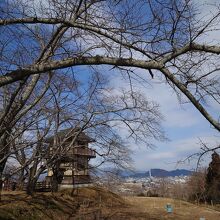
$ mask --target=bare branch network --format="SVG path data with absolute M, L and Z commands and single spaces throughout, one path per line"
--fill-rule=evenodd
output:
M 78 32 L 86 36 L 95 35 L 92 37 L 102 39 L 105 48 L 109 44 L 115 44 L 133 53 L 138 52 L 146 59 L 135 59 L 131 56 L 125 59 L 122 55 L 113 57 L 100 55 L 90 56 L 83 56 L 84 51 L 78 51 L 75 56 L 68 55 L 67 59 L 56 59 L 55 53 L 50 61 L 41 60 L 40 62 L 29 65 L 26 67 L 19 66 L 17 70 L 5 73 L 0 79 L 0 85 L 3 86 L 16 81 L 21 80 L 30 75 L 44 73 L 48 71 L 81 65 L 99 65 L 106 64 L 115 66 L 136 67 L 148 70 L 158 70 L 182 92 L 186 95 L 193 104 L 216 129 L 220 130 L 219 122 L 213 119 L 185 85 L 194 81 L 181 82 L 173 71 L 170 70 L 170 66 L 179 67 L 173 63 L 177 59 L 183 55 L 194 54 L 204 52 L 218 55 L 220 52 L 220 46 L 200 45 L 195 41 L 207 30 L 202 27 L 193 33 L 193 29 L 189 29 L 186 34 L 189 42 L 173 45 L 170 38 L 178 34 L 179 30 L 177 26 L 181 27 L 186 25 L 190 28 L 190 22 L 186 23 L 184 15 L 190 13 L 190 2 L 178 3 L 170 9 L 170 13 L 178 13 L 179 21 L 172 21 L 176 28 L 171 31 L 174 33 L 169 33 L 169 36 L 164 36 L 166 41 L 171 44 L 167 51 L 156 55 L 152 55 L 153 52 L 143 48 L 144 43 L 146 46 L 152 42 L 144 42 L 144 37 L 141 44 L 135 37 L 136 34 L 138 39 L 144 30 L 142 26 L 147 25 L 143 16 L 143 21 L 139 21 L 136 27 L 132 24 L 120 24 L 128 27 L 119 28 L 119 20 L 115 25 L 112 21 L 108 24 L 106 21 L 103 25 L 103 18 L 100 17 L 97 12 L 92 16 L 89 11 L 91 6 L 91 13 L 98 7 L 105 9 L 101 7 L 111 7 L 107 4 L 97 1 L 89 5 L 87 9 L 82 10 L 82 14 L 76 20 L 76 16 L 66 15 L 66 17 L 50 14 L 52 17 L 31 17 L 21 13 L 22 18 L 8 18 L 0 20 L 0 25 L 4 26 L 8 26 L 20 24 L 24 25 L 33 24 L 43 24 L 52 25 L 58 29 L 61 27 L 66 27 L 66 31 L 71 28 L 73 32 Z M 148 9 L 152 16 L 151 20 L 155 26 L 150 28 L 157 30 L 156 25 L 165 26 L 166 22 L 162 14 L 158 19 L 151 4 L 157 4 L 150 1 L 146 5 L 151 8 Z M 129 13 L 124 15 L 125 23 L 129 16 L 133 16 L 134 11 L 132 9 Z M 117 16 L 113 10 L 109 17 Z M 158 39 L 160 35 L 155 33 L 154 39 Z M 162 23 L 155 21 L 160 18 Z M 63 7 L 67 13 L 68 8 Z M 120 34 L 124 35 L 120 40 Z M 165 41 L 161 38 L 161 44 Z M 167 6 L 167 11 L 169 6 L 169 0 Z M 211 20 L 210 25 L 215 21 Z M 190 38 L 190 35 L 197 35 Z M 75 36 L 70 36 L 70 38 L 75 38 Z M 135 39 L 130 40 L 131 36 Z M 196 79 L 193 83 L 197 84 Z M 118 9 L 116 5 L 114 10 Z M 219 17 L 216 15 L 215 20 Z M 191 16 L 187 18 L 193 19 Z M 134 18 L 134 22 L 138 19 Z M 36 15 L 41 14 L 36 12 Z M 183 39 L 176 39 L 180 41 Z M 96 21 L 94 20 L 97 15 Z M 125 56 L 129 56 L 127 53 Z
M 1 176 L 9 156 L 16 154 L 21 165 L 31 177 L 33 169 L 44 161 L 39 154 L 41 147 L 36 144 L 31 144 L 27 134 L 33 134 L 32 142 L 42 141 L 49 134 L 55 134 L 64 127 L 80 127 L 96 138 L 100 155 L 112 155 L 108 158 L 102 157 L 120 165 L 120 156 L 127 162 L 126 148 L 117 131 L 122 129 L 127 136 L 151 146 L 147 139 L 153 138 L 159 140 L 165 139 L 160 123 L 162 117 L 155 103 L 147 100 L 140 92 L 135 91 L 137 83 L 151 83 L 155 78 L 171 87 L 180 99 L 185 96 L 214 128 L 220 132 L 219 119 L 212 113 L 208 111 L 208 103 L 220 104 L 219 56 L 220 50 L 220 44 L 212 42 L 213 33 L 217 33 L 220 14 L 218 5 L 207 5 L 213 13 L 201 19 L 200 14 L 200 5 L 192 0 L 175 1 L 171 0 L 162 1 L 158 0 L 136 1 L 122 0 L 118 1 L 112 0 L 61 0 L 31 1 L 17 0 L 0 3 L 0 88 L 1 92 L 0 127 L 0 170 Z M 128 83 L 130 88 L 125 91 L 115 92 L 108 83 L 111 75 L 122 76 Z M 29 143 L 13 149 L 13 145 L 24 139 Z M 34 172 L 36 177 L 45 170 L 48 164 L 44 163 L 40 172 Z M 86 76 L 80 70 L 79 66 L 86 66 Z M 103 65 L 102 71 L 98 68 Z

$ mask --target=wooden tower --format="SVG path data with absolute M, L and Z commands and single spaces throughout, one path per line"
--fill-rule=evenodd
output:
M 56 162 L 56 171 L 59 175 L 60 183 L 60 188 L 71 188 L 76 185 L 87 184 L 91 183 L 91 179 L 89 173 L 89 160 L 96 157 L 96 153 L 93 149 L 89 148 L 89 143 L 96 141 L 90 138 L 83 132 L 79 132 L 79 128 L 74 129 L 66 129 L 61 131 L 57 133 L 56 137 L 52 136 L 52 137 L 47 138 L 46 142 L 49 144 L 49 151 L 50 151 L 48 159 L 50 160 L 53 157 L 57 157 Z M 51 182 L 54 174 L 54 167 L 48 166 L 48 174 L 45 180 L 49 183 Z

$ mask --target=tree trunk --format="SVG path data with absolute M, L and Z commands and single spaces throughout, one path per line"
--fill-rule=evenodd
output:
M 57 192 L 59 187 L 59 183 L 60 185 L 63 179 L 63 172 L 61 170 L 57 169 L 55 170 L 54 168 L 53 172 L 52 181 L 52 190 L 53 192 Z
M 33 165 L 30 169 L 30 171 L 27 187 L 27 194 L 29 195 L 33 195 L 35 190 L 35 187 L 38 179 L 38 175 L 37 177 L 36 174 L 38 162 L 37 160 L 34 160 L 34 164 Z
M 1 135 L 0 140 L 0 201 L 1 199 L 1 194 L 3 186 L 3 172 L 7 161 L 7 157 L 6 156 L 8 152 L 9 148 L 10 147 L 6 147 L 7 145 L 7 140 L 8 134 L 7 136 L 5 132 L 4 134 Z
M 0 202 L 1 200 L 1 195 L 3 187 L 3 173 L 5 166 L 5 165 L 7 161 L 7 159 L 4 159 L 0 164 Z M 1 161 L 1 157 L 0 159 Z
M 34 179 L 29 180 L 27 185 L 27 189 L 26 190 L 27 194 L 33 196 L 35 192 L 35 188 L 37 180 L 37 178 L 32 178 Z
M 16 185 L 18 185 L 18 189 L 22 191 L 24 187 L 25 175 L 24 176 L 25 172 L 25 170 L 23 167 L 20 172 L 21 172 L 18 180 L 18 184 Z
M 58 190 L 58 182 L 56 176 L 57 175 L 53 175 L 52 180 L 52 192 L 57 192 Z
M 58 188 L 59 184 L 61 184 L 63 179 L 64 171 L 60 169 L 60 162 L 58 162 L 60 161 L 56 162 L 56 164 L 53 168 L 52 184 L 52 192 L 57 192 L 59 187 Z

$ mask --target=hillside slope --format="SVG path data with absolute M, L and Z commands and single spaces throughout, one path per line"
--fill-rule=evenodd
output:
M 96 187 L 92 187 L 90 188 L 84 188 L 78 189 L 74 196 L 71 196 L 71 190 L 65 190 L 54 194 L 50 193 L 38 193 L 32 198 L 28 196 L 23 192 L 3 192 L 2 199 L 0 203 L 0 220 L 43 220 L 55 219 L 58 220 L 82 219 L 89 220 L 96 219 L 98 215 L 108 217 L 108 215 L 112 215 L 111 208 L 115 209 L 122 208 L 127 208 L 130 206 L 124 199 L 117 195 L 105 189 Z
M 199 206 L 183 201 L 168 198 L 148 197 L 128 197 L 127 196 L 126 201 L 128 201 L 139 209 L 141 213 L 146 213 L 146 218 L 144 219 L 157 220 L 191 220 L 198 220 L 202 217 L 206 219 L 207 220 L 219 220 L 220 218 L 220 212 L 216 210 L 211 209 L 211 207 L 206 206 Z M 168 204 L 168 203 L 172 205 L 173 209 L 173 213 L 167 213 L 165 209 L 166 204 Z
M 181 202 L 174 200 L 162 198 L 130 197 L 123 198 L 105 189 L 101 188 L 91 188 L 78 189 L 78 194 L 72 197 L 70 195 L 70 191 L 63 191 L 52 195 L 51 193 L 39 193 L 33 198 L 24 194 L 23 192 L 3 193 L 3 197 L 0 206 L 0 220 L 47 220 L 51 219 L 56 220 L 93 220 L 97 219 L 104 220 L 147 220 L 145 219 L 154 220 L 172 219 L 179 220 L 190 220 L 199 219 L 200 216 L 210 220 L 220 220 L 220 212 L 215 211 L 204 207 L 199 207 L 185 202 Z M 167 203 L 171 203 L 174 207 L 174 214 L 167 214 L 164 207 Z

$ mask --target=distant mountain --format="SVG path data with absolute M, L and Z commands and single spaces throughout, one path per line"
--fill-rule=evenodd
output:
M 193 172 L 194 171 L 190 171 L 185 169 L 178 169 L 170 171 L 165 170 L 161 169 L 151 169 L 151 176 L 154 177 L 167 177 L 182 176 L 180 175 L 185 176 L 190 176 Z M 126 175 L 123 177 L 127 177 L 140 178 L 149 177 L 150 175 L 149 176 L 149 171 L 145 172 L 137 172 L 130 175 Z

